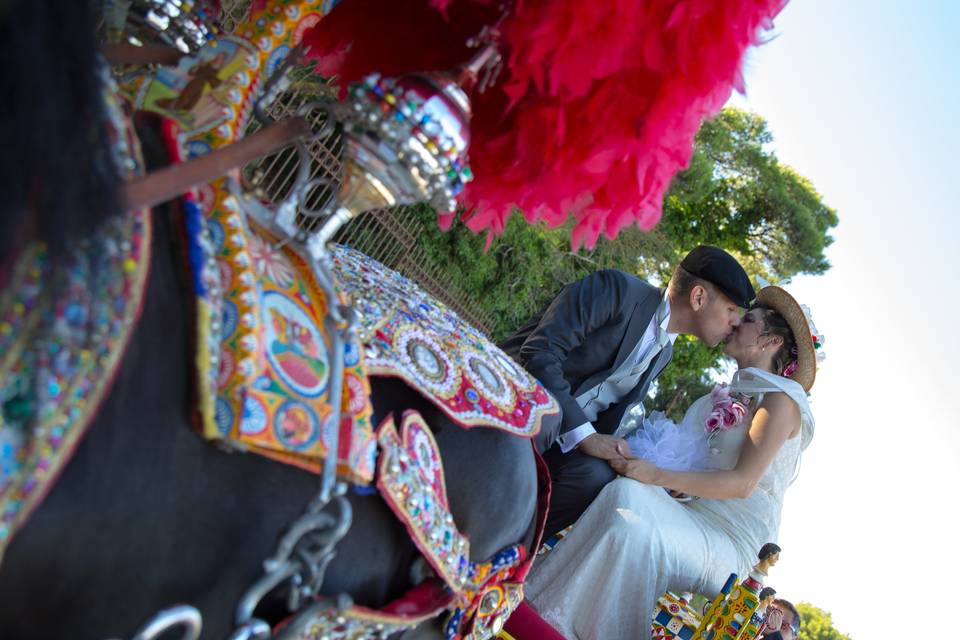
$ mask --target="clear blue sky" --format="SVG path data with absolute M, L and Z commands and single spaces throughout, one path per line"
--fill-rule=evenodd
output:
M 768 581 L 790 600 L 807 600 L 832 612 L 837 627 L 857 640 L 915 637 L 958 637 L 956 613 L 949 609 L 960 573 L 957 527 L 960 504 L 960 211 L 956 200 L 960 184 L 960 129 L 955 118 L 960 104 L 960 2 L 925 2 L 793 0 L 776 20 L 773 40 L 750 53 L 747 65 L 747 96 L 731 102 L 754 110 L 769 121 L 779 158 L 809 178 L 841 218 L 828 255 L 834 266 L 825 276 L 795 279 L 792 291 L 811 306 L 818 328 L 826 334 L 827 356 L 812 396 L 818 423 L 817 435 L 804 457 L 800 477 L 787 493 L 781 537 L 784 555 Z

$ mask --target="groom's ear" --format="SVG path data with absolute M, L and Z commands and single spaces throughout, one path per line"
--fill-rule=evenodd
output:
M 696 284 L 690 289 L 689 299 L 689 303 L 692 310 L 696 312 L 703 308 L 709 302 L 709 295 L 707 289 L 701 284 Z

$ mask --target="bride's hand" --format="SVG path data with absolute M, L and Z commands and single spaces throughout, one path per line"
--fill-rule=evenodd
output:
M 597 433 L 593 433 L 585 438 L 576 448 L 581 452 L 596 458 L 607 460 L 632 458 L 633 456 L 624 440 L 613 436 Z
M 622 459 L 618 460 L 610 460 L 608 464 L 619 474 L 631 478 L 640 482 L 650 484 L 654 483 L 656 477 L 657 467 L 651 463 L 641 459 Z

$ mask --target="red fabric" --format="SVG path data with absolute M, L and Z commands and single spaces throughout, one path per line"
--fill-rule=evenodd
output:
M 650 230 L 660 219 L 663 196 L 674 174 L 689 164 L 695 134 L 704 118 L 717 113 L 735 88 L 743 90 L 741 66 L 744 53 L 782 8 L 787 0 L 612 0 L 606 3 L 577 0 L 517 0 L 502 28 L 502 47 L 507 63 L 498 84 L 484 93 L 473 96 L 471 164 L 476 178 L 461 195 L 470 229 L 500 233 L 515 205 L 531 223 L 540 219 L 555 227 L 574 215 L 573 246 L 592 246 L 601 233 L 611 238 L 630 223 Z M 344 0 L 305 37 L 320 72 L 350 83 L 375 70 L 389 76 L 407 72 L 451 69 L 471 56 L 463 42 L 497 20 L 499 3 L 482 0 Z
M 540 617 L 536 611 L 527 601 L 523 601 L 506 622 L 504 630 L 516 640 L 564 640 L 563 636 L 548 623 Z
M 407 591 L 399 598 L 386 604 L 382 609 L 376 610 L 358 605 L 351 606 L 346 613 L 346 617 L 356 617 L 368 619 L 379 619 L 389 623 L 403 624 L 408 623 L 418 624 L 426 619 L 436 616 L 452 606 L 454 598 L 451 592 L 441 580 L 434 578 L 425 581 Z M 288 617 L 273 627 L 273 632 L 277 633 L 298 619 L 304 613 L 301 611 Z

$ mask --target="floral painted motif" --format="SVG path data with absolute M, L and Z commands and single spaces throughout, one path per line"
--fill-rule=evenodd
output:
M 295 275 L 279 251 L 259 237 L 254 235 L 251 239 L 249 249 L 254 268 L 257 274 L 268 278 L 279 287 L 287 288 L 293 285 Z
M 215 316 L 207 311 L 208 322 L 200 325 L 200 345 L 217 341 L 216 349 L 198 359 L 203 377 L 208 380 L 207 395 L 200 394 L 205 436 L 235 443 L 242 448 L 318 473 L 329 454 L 332 432 L 339 428 L 338 472 L 355 483 L 366 484 L 372 481 L 377 446 L 371 424 L 370 390 L 361 350 L 355 338 L 344 346 L 342 422 L 334 426 L 329 400 L 330 342 L 324 323 L 329 302 L 313 276 L 309 261 L 290 244 L 278 249 L 276 239 L 254 224 L 237 208 L 226 217 L 224 227 L 231 230 L 219 251 L 206 237 L 209 225 L 198 225 L 191 241 L 195 253 L 207 255 L 216 263 L 229 263 L 230 285 L 198 290 L 198 310 L 219 309 L 220 323 L 208 321 Z M 223 182 L 213 184 L 215 203 L 236 203 L 236 199 L 226 194 Z M 294 275 L 289 282 L 275 277 L 278 273 Z
M 198 316 L 197 363 L 200 374 L 199 412 L 204 436 L 317 472 L 329 454 L 330 434 L 339 432 L 338 472 L 361 485 L 372 481 L 377 443 L 370 422 L 369 384 L 357 340 L 347 346 L 341 423 L 333 424 L 329 400 L 330 340 L 323 323 L 329 302 L 314 278 L 310 261 L 288 245 L 283 247 L 267 232 L 252 224 L 225 179 L 218 179 L 184 199 Z M 172 115 L 181 127 L 168 126 L 167 139 L 176 160 L 183 161 L 236 141 L 246 129 L 254 100 L 260 96 L 265 76 L 279 65 L 309 25 L 315 24 L 330 7 L 319 0 L 271 0 L 235 29 L 235 35 L 220 37 L 167 75 L 133 79 L 124 88 L 139 106 Z M 216 275 L 215 282 L 204 286 L 209 271 Z
M 274 427 L 277 437 L 282 444 L 296 451 L 308 450 L 312 444 L 320 438 L 320 425 L 318 421 L 317 414 L 306 405 L 295 400 L 287 400 L 276 413 L 274 419 Z

